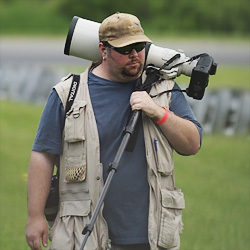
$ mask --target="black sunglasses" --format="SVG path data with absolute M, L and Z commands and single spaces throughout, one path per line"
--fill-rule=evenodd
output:
M 122 47 L 115 47 L 111 45 L 107 42 L 104 42 L 104 46 L 106 46 L 112 49 L 121 54 L 126 55 L 130 54 L 134 48 L 135 49 L 137 53 L 138 52 L 142 51 L 145 47 L 146 46 L 146 42 L 141 42 L 129 45 Z

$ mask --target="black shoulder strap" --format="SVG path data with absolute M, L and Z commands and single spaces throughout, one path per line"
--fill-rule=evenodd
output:
M 76 96 L 79 85 L 80 79 L 80 75 L 77 75 L 73 74 L 73 77 L 72 82 L 68 96 L 66 103 L 65 114 L 70 110 Z

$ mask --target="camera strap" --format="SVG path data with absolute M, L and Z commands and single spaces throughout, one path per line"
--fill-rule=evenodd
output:
M 69 93 L 67 99 L 65 110 L 65 114 L 67 114 L 67 113 L 71 108 L 73 103 L 76 96 L 80 81 L 80 75 L 77 75 L 73 74 L 72 84 L 71 85 Z

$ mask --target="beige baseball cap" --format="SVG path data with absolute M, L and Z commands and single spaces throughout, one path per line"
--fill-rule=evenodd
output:
M 121 47 L 126 46 L 130 44 L 141 42 L 147 42 L 152 43 L 152 41 L 144 34 L 144 30 L 141 26 L 139 19 L 135 16 L 130 14 L 124 13 L 116 13 L 112 15 L 103 20 L 103 21 L 100 26 L 99 31 L 99 40 L 108 42 L 111 45 L 115 47 Z

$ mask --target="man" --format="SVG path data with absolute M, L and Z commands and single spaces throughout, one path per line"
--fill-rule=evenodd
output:
M 28 220 L 26 228 L 26 239 L 31 249 L 41 249 L 40 241 L 47 247 L 48 229 L 44 214 L 44 208 L 49 191 L 52 172 L 56 159 L 60 154 L 60 204 L 58 213 L 50 232 L 51 244 L 49 250 L 78 250 L 83 240 L 82 229 L 88 223 L 108 174 L 108 169 L 116 154 L 121 141 L 124 128 L 128 121 L 131 110 L 142 110 L 142 115 L 138 123 L 138 131 L 132 152 L 126 151 L 122 158 L 117 172 L 114 177 L 93 231 L 88 239 L 85 250 L 110 249 L 110 239 L 112 250 L 134 250 L 179 249 L 182 226 L 181 212 L 185 205 L 182 192 L 174 186 L 173 149 L 183 155 L 191 155 L 197 153 L 200 147 L 202 129 L 181 92 L 173 92 L 152 98 L 146 91 L 133 91 L 142 74 L 145 61 L 145 42 L 152 42 L 145 34 L 137 17 L 129 14 L 117 13 L 103 20 L 99 32 L 99 50 L 103 58 L 102 62 L 94 64 L 82 74 L 78 91 L 71 110 L 65 115 L 65 105 L 72 80 L 72 76 L 67 77 L 55 86 L 44 109 L 34 144 L 29 166 L 28 189 Z M 150 94 L 155 95 L 167 90 L 179 87 L 171 80 L 165 80 L 153 85 Z

